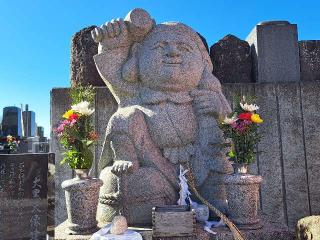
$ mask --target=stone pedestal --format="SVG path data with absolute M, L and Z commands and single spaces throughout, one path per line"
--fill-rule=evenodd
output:
M 234 222 L 239 228 L 244 229 L 256 229 L 261 228 L 260 220 L 258 216 L 258 210 L 259 192 L 260 184 L 262 180 L 261 176 L 252 175 L 248 174 L 233 174 L 226 177 L 225 181 L 226 185 L 228 205 L 228 211 L 230 220 Z
M 62 183 L 62 187 L 65 191 L 68 216 L 66 232 L 68 234 L 85 234 L 94 233 L 97 229 L 97 223 L 96 216 L 98 200 L 99 192 L 102 182 L 100 179 L 92 178 L 81 179 L 79 178 L 72 178 L 74 179 L 67 180 Z
M 300 74 L 299 51 L 298 43 L 297 24 L 291 24 L 286 21 L 269 21 L 267 22 L 263 22 L 256 25 L 249 35 L 246 40 L 251 46 L 253 61 L 253 76 L 256 82 L 295 82 L 300 81 Z

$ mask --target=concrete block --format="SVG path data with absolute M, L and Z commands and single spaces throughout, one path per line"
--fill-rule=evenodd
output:
M 319 126 L 320 112 L 320 99 L 319 95 L 320 91 L 320 82 L 304 82 L 301 86 L 301 91 L 302 105 L 304 126 L 305 140 L 306 162 L 308 176 L 308 180 L 310 196 L 311 215 L 320 215 L 320 161 L 319 153 L 320 149 L 319 145 L 320 139 L 320 130 Z
M 281 134 L 282 156 L 286 200 L 288 224 L 290 227 L 294 228 L 299 219 L 310 214 L 309 209 L 309 197 L 307 177 L 305 157 L 305 149 L 303 123 L 301 109 L 300 86 L 298 83 L 289 83 L 285 84 L 279 84 L 277 88 L 278 96 L 279 115 Z
M 260 107 L 259 112 L 265 122 L 261 126 L 261 130 L 263 133 L 263 137 L 258 146 L 258 150 L 263 152 L 259 156 L 258 163 L 259 161 L 259 171 L 263 179 L 261 186 L 261 204 L 262 212 L 272 221 L 285 223 L 285 215 L 286 210 L 284 204 L 284 193 L 282 172 L 281 159 L 281 147 L 279 131 L 279 125 L 277 109 L 278 108 L 277 101 L 276 90 L 273 84 L 258 84 L 255 88 L 257 99 L 256 103 Z
M 61 187 L 61 183 L 65 180 L 72 178 L 73 174 L 71 169 L 66 165 L 61 165 L 60 162 L 62 159 L 62 149 L 59 143 L 57 136 L 53 133 L 53 129 L 57 127 L 59 123 L 64 112 L 69 109 L 71 104 L 70 100 L 68 96 L 68 88 L 56 88 L 51 90 L 51 114 L 50 112 L 51 132 L 50 151 L 54 153 L 56 157 L 55 162 L 55 224 L 56 226 L 63 222 L 67 218 L 67 214 L 65 198 L 65 194 Z
M 309 81 L 320 80 L 320 40 L 309 40 L 307 41 L 300 41 L 299 44 L 300 66 L 301 74 L 301 80 L 304 81 Z
M 250 45 L 252 50 L 253 66 L 253 76 L 256 82 L 296 82 L 300 81 L 300 72 L 299 55 L 297 29 L 297 24 L 291 24 L 286 21 L 271 21 L 269 22 L 263 22 L 256 25 L 246 39 Z

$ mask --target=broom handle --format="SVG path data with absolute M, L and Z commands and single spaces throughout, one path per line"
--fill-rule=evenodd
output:
M 219 210 L 211 204 L 204 198 L 202 197 L 196 188 L 194 182 L 194 178 L 189 163 L 186 163 L 189 165 L 187 166 L 188 172 L 188 182 L 191 189 L 197 198 L 204 204 L 208 206 L 210 210 L 211 210 L 218 216 L 222 219 L 224 223 L 228 226 L 232 233 L 235 240 L 246 240 L 245 236 L 242 234 L 240 230 L 236 227 L 234 223 L 233 223 Z

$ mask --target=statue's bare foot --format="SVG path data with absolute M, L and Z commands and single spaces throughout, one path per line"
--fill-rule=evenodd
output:
M 115 192 L 117 193 L 107 194 L 106 194 L 100 197 L 99 199 L 100 203 L 109 205 L 118 206 L 120 203 L 120 196 L 119 192 Z

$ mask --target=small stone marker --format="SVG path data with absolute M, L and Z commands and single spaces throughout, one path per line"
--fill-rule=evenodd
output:
M 180 237 L 183 239 L 185 239 L 181 237 L 186 237 L 186 238 L 194 236 L 196 231 L 196 223 L 195 212 L 194 210 L 190 210 L 188 206 L 176 205 L 167 205 L 169 206 L 154 207 L 152 211 L 153 233 L 153 237 L 156 239 L 162 239 L 166 237 Z
M 55 156 L 52 154 L 0 154 L 0 227 L 0 239 L 12 240 L 15 239 L 41 240 L 46 238 L 47 226 L 47 185 L 48 163 L 48 159 Z
M 266 22 L 262 22 L 255 26 L 249 35 L 246 40 L 251 46 L 253 61 L 253 76 L 256 82 L 296 82 L 300 81 L 300 73 L 299 52 L 298 41 L 297 24 L 291 24 L 286 21 L 268 21 Z

